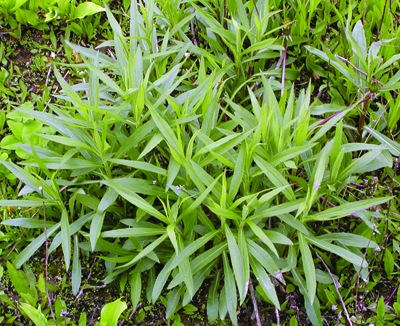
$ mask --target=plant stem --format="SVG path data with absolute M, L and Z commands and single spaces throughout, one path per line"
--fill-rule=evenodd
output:
M 51 304 L 51 299 L 49 294 L 48 285 L 48 258 L 49 254 L 48 249 L 47 232 L 46 223 L 46 215 L 45 204 L 43 200 L 43 208 L 44 224 L 45 244 L 45 285 L 47 298 L 48 304 L 52 318 L 54 321 L 55 325 L 57 325 L 57 323 Z M 43 189 L 39 189 L 41 190 L 42 198 L 44 198 L 43 191 Z
M 249 287 L 251 296 L 254 309 L 254 313 L 256 318 L 257 324 L 257 326 L 262 326 L 259 313 L 257 303 L 255 296 L 255 294 L 253 286 L 251 280 L 249 280 Z
M 349 324 L 349 325 L 353 325 L 348 312 L 345 305 L 344 301 L 339 290 L 339 289 L 341 286 L 337 280 L 332 274 L 329 268 L 324 261 L 316 251 L 315 252 L 316 256 L 318 257 L 326 269 L 330 276 L 332 280 L 337 293 L 342 304 L 342 306 L 346 315 L 347 320 Z
M 365 101 L 363 104 L 363 108 L 361 116 L 359 121 L 358 130 L 358 138 L 357 140 L 360 144 L 362 140 L 362 134 L 365 123 L 366 112 L 367 110 L 368 101 Z

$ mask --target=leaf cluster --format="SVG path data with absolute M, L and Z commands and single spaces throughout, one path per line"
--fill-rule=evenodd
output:
M 391 208 L 393 191 L 377 191 L 358 197 L 348 190 L 364 177 L 383 171 L 392 171 L 392 179 L 396 180 L 395 159 L 400 153 L 400 145 L 386 134 L 386 129 L 395 130 L 399 113 L 396 96 L 397 78 L 392 69 L 399 55 L 389 58 L 380 42 L 368 43 L 363 24 L 348 11 L 346 27 L 342 5 L 328 5 L 336 13 L 338 37 L 352 60 L 332 53 L 325 48 L 299 47 L 310 28 L 323 29 L 322 25 L 313 26 L 312 16 L 328 15 L 319 5 L 325 1 L 309 1 L 305 7 L 295 3 L 288 12 L 281 12 L 279 2 L 230 1 L 225 7 L 222 1 L 192 1 L 185 3 L 149 0 L 145 3 L 131 1 L 128 37 L 109 8 L 104 8 L 114 37 L 93 49 L 65 42 L 84 62 L 72 66 L 87 72 L 88 81 L 72 85 L 62 77 L 56 63 L 53 70 L 62 91 L 56 104 L 49 104 L 46 112 L 19 106 L 7 116 L 7 123 L 12 132 L 1 145 L 15 151 L 22 160 L 17 163 L 2 158 L 1 164 L 24 185 L 18 194 L 24 199 L 0 201 L 1 206 L 35 208 L 35 215 L 4 220 L 1 225 L 34 229 L 36 235 L 19 253 L 12 256 L 14 265 L 20 269 L 48 239 L 50 254 L 61 248 L 67 270 L 71 269 L 73 294 L 81 287 L 81 256 L 95 251 L 107 264 L 106 284 L 119 280 L 122 290 L 129 281 L 133 307 L 138 306 L 144 286 L 148 302 L 156 302 L 165 290 L 166 318 L 191 302 L 200 288 L 207 288 L 207 313 L 210 323 L 228 316 L 234 325 L 238 325 L 237 312 L 249 297 L 254 283 L 257 297 L 278 310 L 285 306 L 281 287 L 292 283 L 303 297 L 308 317 L 314 325 L 322 325 L 320 300 L 332 304 L 340 270 L 350 265 L 357 282 L 369 277 L 369 259 L 379 247 L 386 216 L 377 207 Z M 315 96 L 312 83 L 300 88 L 293 83 L 300 75 L 295 63 L 296 50 L 316 55 L 306 67 L 314 69 L 320 59 L 334 68 L 332 80 L 319 88 L 341 96 L 331 103 L 322 103 Z M 378 113 L 388 117 L 388 122 L 375 122 L 367 116 L 378 96 L 386 97 L 389 104 L 383 104 Z M 289 23 L 295 7 L 302 11 L 297 25 Z M 345 227 L 349 217 L 357 220 L 352 227 Z M 390 275 L 395 263 L 384 267 Z M 376 88 L 379 78 L 386 86 Z M 103 54 L 108 47 L 110 55 Z

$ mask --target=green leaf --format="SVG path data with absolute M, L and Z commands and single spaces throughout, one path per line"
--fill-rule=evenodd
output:
M 376 310 L 377 314 L 377 317 L 379 320 L 383 320 L 385 316 L 385 304 L 383 296 L 382 298 L 381 296 L 378 302 Z
M 140 299 L 141 295 L 142 283 L 141 277 L 141 273 L 137 272 L 134 272 L 130 274 L 130 276 L 129 283 L 131 287 L 131 293 L 130 291 L 131 296 L 132 306 L 134 309 L 138 306 Z
M 242 259 L 243 272 L 244 274 L 245 287 L 247 287 L 248 283 L 250 280 L 250 261 L 249 263 L 250 256 L 248 248 L 248 245 L 246 241 L 246 237 L 244 227 L 240 227 L 238 231 L 238 245 L 239 249 Z M 243 296 L 243 300 L 247 297 L 245 296 L 247 295 Z M 240 304 L 243 304 L 243 301 L 240 301 Z
M 12 12 L 16 11 L 18 9 L 29 0 L 15 0 L 14 2 L 10 2 L 6 4 L 12 5 L 12 3 L 14 3 L 14 7 L 10 8 L 9 10 Z
M 243 218 L 242 217 L 236 213 L 230 210 L 218 207 L 214 207 L 208 206 L 209 209 L 216 215 L 220 218 L 225 219 L 231 219 L 239 221 Z
M 252 269 L 254 273 L 257 278 L 258 282 L 264 291 L 270 301 L 274 304 L 277 309 L 280 309 L 280 306 L 275 289 L 275 287 L 272 282 L 271 283 L 270 277 L 266 272 L 260 263 L 255 259 L 251 257 L 250 259 L 250 263 L 252 267 Z
M 245 168 L 245 163 L 246 153 L 247 147 L 245 141 L 240 147 L 240 148 L 236 161 L 236 163 L 233 175 L 230 181 L 229 190 L 228 194 L 232 202 L 234 199 L 239 189 L 241 182 L 242 182 Z
M 133 227 L 135 228 L 115 229 L 117 230 L 105 231 L 101 233 L 101 238 L 110 238 L 108 237 L 115 238 L 134 237 L 138 237 L 151 236 L 158 235 L 166 233 L 166 229 L 157 227 L 151 228 L 147 228 Z
M 138 158 L 139 160 L 154 149 L 164 138 L 163 137 L 161 134 L 155 134 L 152 138 L 147 144 L 146 146 L 143 150 Z
M 41 134 L 37 136 L 39 136 L 45 139 L 64 145 L 77 148 L 81 148 L 82 150 L 86 150 L 91 151 L 96 153 L 97 152 L 93 147 L 82 142 L 78 140 L 62 136 L 52 135 Z
M 152 242 L 152 243 L 142 250 L 140 252 L 136 257 L 129 262 L 123 265 L 119 266 L 119 268 L 123 268 L 131 266 L 141 259 L 142 258 L 148 255 L 153 252 L 153 250 L 163 242 L 168 236 L 168 234 L 166 233 L 160 237 L 156 240 Z
M 85 326 L 87 325 L 87 321 L 86 314 L 85 312 L 82 312 L 79 319 L 79 323 L 78 326 Z
M 70 263 L 71 253 L 71 246 L 70 231 L 70 227 L 68 219 L 68 213 L 65 207 L 62 211 L 61 218 L 61 242 L 66 266 L 66 270 L 68 271 Z
M 226 302 L 226 307 L 231 319 L 232 323 L 236 326 L 238 325 L 237 320 L 237 297 L 234 277 L 230 266 L 229 261 L 225 252 L 223 252 L 224 279 Z
M 100 324 L 100 326 L 117 326 L 118 321 L 120 317 L 120 316 L 125 309 L 127 309 L 127 306 L 125 302 L 121 301 L 121 299 L 117 299 L 117 300 L 111 303 L 106 304 L 101 311 Z
M 84 56 L 93 60 L 94 60 L 98 57 L 99 62 L 105 64 L 109 66 L 114 66 L 115 62 L 112 58 L 100 52 L 90 48 L 86 48 L 69 42 L 68 40 L 64 40 L 65 44 L 72 49 L 83 56 Z
M 387 61 L 382 65 L 375 71 L 375 75 L 377 75 L 384 71 L 384 70 L 397 61 L 400 60 L 400 54 L 396 54 L 392 56 L 391 56 L 389 60 Z
M 346 233 L 330 233 L 332 234 L 327 234 L 316 237 L 319 239 L 327 241 L 335 241 L 339 242 L 344 245 L 347 246 L 359 248 L 375 248 L 380 247 L 375 242 L 362 236 L 356 234 Z
M 363 267 L 367 267 L 368 265 L 366 261 L 361 257 L 344 248 L 331 244 L 329 242 L 312 237 L 305 236 L 305 238 L 309 242 L 323 249 L 335 254 L 352 263 L 357 266 Z
M 294 281 L 294 283 L 298 286 L 301 293 L 304 297 L 306 309 L 308 317 L 311 321 L 314 326 L 321 326 L 323 325 L 321 315 L 319 302 L 317 297 L 315 298 L 314 303 L 311 303 L 309 296 L 308 298 L 308 293 L 306 289 L 304 280 L 301 276 L 297 269 L 292 269 L 292 273 Z
M 169 296 L 167 304 L 166 317 L 168 319 L 174 314 L 176 310 L 179 303 L 180 303 L 181 295 L 180 293 L 182 288 L 178 287 L 174 289 L 173 289 Z
M 119 184 L 118 179 L 110 179 L 106 178 L 105 180 L 107 185 L 112 188 L 128 201 L 149 214 L 153 216 L 166 223 L 168 223 L 167 217 L 161 213 L 142 198 L 129 189 Z
M 277 251 L 274 245 L 268 237 L 263 231 L 263 230 L 250 220 L 246 220 L 247 224 L 249 225 L 251 229 L 258 238 L 268 246 L 275 255 L 279 258 L 278 252 Z
M 165 285 L 172 270 L 170 267 L 176 257 L 176 254 L 174 253 L 164 266 L 164 267 L 159 273 L 155 281 L 154 286 L 152 290 L 151 299 L 152 302 L 155 303 L 163 290 Z M 181 283 L 178 283 L 173 286 L 175 286 Z M 183 278 L 182 277 L 181 282 L 183 282 Z
M 179 271 L 182 277 L 187 289 L 190 299 L 191 299 L 194 293 L 193 277 L 190 264 L 188 258 L 186 258 L 181 260 L 179 264 Z M 171 242 L 172 243 L 177 254 L 179 253 L 180 247 L 183 247 L 183 242 L 179 234 L 177 235 L 175 232 L 175 226 L 171 224 L 167 228 L 167 232 Z
M 63 160 L 63 158 L 43 158 L 42 163 L 49 169 L 54 169 L 58 170 L 65 169 L 74 170 L 86 168 L 101 168 L 104 166 L 97 162 L 90 160 L 85 159 L 71 158 L 66 161 Z M 34 160 L 27 160 L 20 163 L 20 164 L 28 166 L 39 167 L 39 164 Z
M 384 265 L 385 271 L 389 279 L 391 279 L 393 276 L 394 264 L 394 262 L 395 264 L 393 255 L 391 252 L 389 247 L 388 246 L 385 250 L 384 259 Z
M 213 324 L 216 320 L 218 316 L 219 304 L 217 291 L 219 287 L 220 277 L 220 272 L 218 269 L 217 273 L 213 277 L 211 285 L 209 289 L 209 292 L 207 300 L 207 315 L 209 322 Z
M 311 252 L 303 234 L 299 233 L 299 246 L 303 263 L 303 268 L 306 280 L 308 293 L 311 303 L 314 301 L 316 293 L 316 275 L 315 268 Z
M 293 159 L 303 153 L 309 150 L 314 147 L 318 143 L 309 143 L 307 144 L 287 149 L 275 155 L 270 159 L 269 158 L 269 163 L 274 167 L 289 160 Z
M 363 200 L 350 203 L 343 204 L 339 206 L 333 207 L 321 212 L 306 216 L 306 221 L 324 221 L 336 219 L 353 214 L 359 211 L 362 211 L 371 207 L 379 205 L 385 203 L 393 197 L 378 197 L 378 198 Z
M 237 134 L 237 133 L 227 136 L 202 148 L 197 152 L 193 158 L 194 159 L 198 156 L 207 152 L 212 151 L 221 154 L 225 153 L 227 150 L 231 149 L 239 144 L 252 133 L 255 131 L 253 129 L 243 133 Z
M 34 255 L 37 250 L 44 243 L 46 239 L 46 237 L 48 238 L 60 227 L 61 223 L 57 223 L 57 224 L 53 226 L 48 229 L 43 233 L 37 237 L 15 258 L 14 263 L 17 268 L 19 268 L 28 260 L 29 260 L 32 255 Z
M 280 193 L 283 192 L 281 191 L 287 187 L 288 186 L 282 186 L 284 187 L 280 187 L 271 191 L 270 191 L 259 198 L 258 203 L 261 204 L 262 204 L 270 200 Z
M 178 157 L 174 157 L 179 161 L 179 154 L 182 154 L 179 147 L 179 143 L 177 138 L 173 131 L 169 125 L 153 107 L 150 102 L 149 104 L 148 102 L 148 106 L 151 113 L 153 119 L 158 128 L 168 144 L 175 153 Z
M 102 7 L 98 5 L 91 2 L 86 2 L 79 4 L 75 9 L 73 15 L 70 20 L 80 19 L 90 15 L 92 15 L 99 12 L 105 11 L 106 10 Z
M 386 145 L 388 150 L 390 151 L 392 155 L 396 156 L 400 156 L 400 145 L 396 142 L 392 140 L 376 130 L 367 126 L 363 128 L 366 130 L 375 138 L 382 144 Z
M 152 132 L 155 127 L 155 124 L 153 120 L 150 120 L 150 121 L 136 129 L 129 137 L 122 142 L 121 141 L 121 146 L 118 151 L 113 157 L 117 159 L 121 158 L 139 143 Z
M 81 228 L 84 225 L 91 220 L 91 219 L 94 214 L 95 213 L 91 212 L 82 216 L 77 220 L 73 222 L 70 226 L 70 233 L 73 234 L 77 233 Z M 61 246 L 61 232 L 59 232 L 54 238 L 49 249 L 49 253 L 50 253 L 56 249 L 60 244 Z M 47 220 L 46 223 L 47 225 Z
M 225 241 L 221 243 L 204 252 L 191 261 L 191 267 L 192 271 L 194 274 L 201 270 L 203 268 L 210 264 L 214 261 L 227 249 L 227 245 L 226 241 Z M 168 288 L 170 289 L 174 287 L 183 282 L 183 278 L 181 276 L 179 272 L 170 284 Z
M 260 211 L 261 212 L 257 212 L 248 218 L 250 220 L 254 222 L 255 223 L 259 220 L 263 218 L 265 218 L 273 216 L 280 216 L 294 211 L 298 209 L 305 199 L 301 198 L 291 202 L 286 202 L 282 204 L 270 207 Z
M 114 180 L 118 181 L 119 185 L 125 188 L 130 190 L 132 192 L 144 195 L 153 196 L 160 198 L 164 198 L 168 197 L 171 199 L 176 199 L 179 197 L 171 193 L 167 195 L 165 191 L 161 187 L 154 184 L 152 178 L 154 177 L 150 174 L 149 179 L 141 178 L 119 178 Z M 149 197 L 145 200 L 150 203 L 152 202 L 148 200 L 152 197 Z
M 278 271 L 278 267 L 275 262 L 272 256 L 263 248 L 253 241 L 249 239 L 246 239 L 247 243 L 249 244 L 248 248 L 250 253 L 261 265 L 264 268 L 272 275 L 276 276 L 276 274 Z
M 246 281 L 244 278 L 243 262 L 239 248 L 237 243 L 230 228 L 224 223 L 224 229 L 228 244 L 229 252 L 231 258 L 234 274 L 236 281 L 240 297 L 240 301 L 243 301 L 244 299 Z
M 287 245 L 293 245 L 293 242 L 287 237 L 279 232 L 274 231 L 270 230 L 263 230 L 263 231 L 268 237 L 271 241 L 273 243 L 275 243 Z
M 47 320 L 45 316 L 40 310 L 41 309 L 36 309 L 36 308 L 26 303 L 21 303 L 20 309 L 22 309 L 26 314 L 34 323 L 37 326 L 47 326 L 48 324 Z
M 172 270 L 178 266 L 181 262 L 182 261 L 187 258 L 191 255 L 196 251 L 202 248 L 218 234 L 220 233 L 220 230 L 215 230 L 217 231 L 213 231 L 206 234 L 202 237 L 192 242 L 185 247 L 179 254 L 176 258 L 176 259 L 171 265 L 169 269 Z
M 342 112 L 331 118 L 328 122 L 324 123 L 316 133 L 309 141 L 310 142 L 315 142 L 324 136 L 325 136 L 328 131 L 332 128 L 342 119 L 349 113 L 351 109 L 349 109 Z M 313 129 L 310 133 L 314 132 L 314 130 Z
M 333 66 L 339 71 L 349 80 L 355 85 L 358 86 L 357 81 L 354 77 L 355 77 L 355 73 L 352 71 L 341 62 L 337 59 L 331 54 L 327 53 L 325 53 L 319 50 L 309 46 L 305 46 L 306 49 L 310 52 L 318 56 Z
M 118 193 L 111 188 L 108 188 L 104 196 L 101 200 L 97 209 L 97 210 L 92 219 L 90 230 L 90 241 L 93 252 L 101 232 L 105 215 L 105 211 L 112 205 L 118 196 Z
M 359 158 L 352 161 L 347 167 L 343 169 L 337 178 L 340 180 L 345 180 L 350 176 L 353 174 L 357 173 L 359 174 L 365 172 L 363 170 L 365 167 L 368 172 L 368 165 L 376 159 L 380 162 L 383 161 L 381 157 L 378 157 L 382 154 L 380 150 L 374 150 L 367 153 Z M 390 160 L 391 162 L 391 158 L 389 154 Z
M 182 220 L 184 217 L 190 214 L 200 206 L 209 194 L 213 189 L 217 183 L 217 182 L 222 175 L 222 174 L 216 178 L 206 189 L 206 190 L 202 192 L 200 196 L 187 208 L 186 208 L 184 212 L 179 216 L 178 221 Z
M 88 62 L 88 61 L 84 59 L 85 64 L 90 70 L 93 73 L 109 87 L 111 91 L 116 92 L 118 95 L 123 96 L 125 94 L 123 90 L 109 77 L 99 69 L 93 65 Z
M 297 320 L 295 316 L 292 316 L 291 320 L 290 318 L 290 322 L 289 326 L 298 326 L 298 324 Z
M 278 188 L 281 187 L 285 187 L 282 191 L 282 193 L 286 196 L 289 201 L 293 201 L 297 200 L 292 189 L 285 178 L 282 175 L 279 171 L 275 169 L 272 165 L 265 161 L 260 157 L 256 154 L 254 156 L 254 160 L 258 166 L 259 166 L 263 173 L 267 174 L 266 175 L 274 185 L 274 186 Z
M 41 182 L 26 171 L 15 164 L 11 162 L 8 162 L 0 160 L 1 163 L 12 173 L 20 180 L 23 182 L 33 190 L 39 191 L 38 190 L 38 188 L 42 185 Z
M 16 218 L 14 219 L 6 220 L 1 223 L 2 225 L 17 226 L 27 228 L 44 228 L 44 222 L 45 221 L 36 219 L 28 218 Z M 55 223 L 51 221 L 46 221 L 47 228 L 55 225 Z
M 20 296 L 23 294 L 31 294 L 32 292 L 30 287 L 29 286 L 29 281 L 25 273 L 23 271 L 15 269 L 14 265 L 7 261 L 7 271 L 10 278 L 12 284 L 14 288 Z
M 78 235 L 74 235 L 74 251 L 73 256 L 72 277 L 72 293 L 77 296 L 81 283 L 81 263 L 79 257 L 79 244 Z

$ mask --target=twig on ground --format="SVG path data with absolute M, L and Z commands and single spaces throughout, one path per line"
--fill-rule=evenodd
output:
M 251 280 L 249 280 L 249 287 L 251 296 L 254 309 L 254 313 L 256 318 L 257 324 L 257 326 L 262 326 L 259 313 L 258 311 L 258 307 L 253 286 Z
M 190 23 L 191 27 L 191 31 L 193 36 L 193 43 L 197 48 L 198 46 L 198 44 L 196 38 L 196 34 L 195 34 L 193 21 L 192 19 Z
M 399 284 L 397 284 L 394 290 L 389 297 L 385 302 L 386 305 L 388 305 L 393 297 L 396 293 L 399 287 Z
M 45 86 L 49 85 L 48 84 L 48 82 L 52 68 L 51 64 L 49 67 L 49 68 L 46 78 L 45 82 Z
M 277 322 L 276 320 L 277 326 L 280 326 L 280 318 L 279 311 L 275 306 L 275 311 Z
M 57 325 L 56 319 L 51 305 L 51 299 L 49 294 L 48 285 L 48 258 L 49 254 L 48 249 L 47 232 L 46 221 L 46 215 L 45 204 L 43 200 L 43 206 L 44 225 L 45 245 L 45 276 L 44 274 L 45 280 L 45 284 L 47 299 L 50 312 L 55 324 Z M 44 198 L 43 189 L 42 185 L 38 188 L 42 195 L 42 198 Z
M 131 320 L 133 316 L 136 312 L 143 304 L 141 301 L 135 308 L 134 307 L 128 318 L 128 320 Z M 122 318 L 119 324 L 119 326 L 121 326 L 123 324 L 124 320 Z
M 46 104 L 42 112 L 46 111 L 46 110 L 52 99 L 52 98 L 51 96 L 49 100 Z M 59 88 L 58 86 L 57 86 L 52 95 L 53 96 L 55 95 Z M 69 71 L 67 71 L 65 75 L 63 76 L 64 80 L 65 78 L 69 73 Z M 50 73 L 50 70 L 49 71 Z
M 346 58 L 343 57 L 339 55 L 335 54 L 335 58 L 336 57 L 340 59 L 351 66 L 357 71 L 361 73 L 366 76 L 367 76 L 367 73 L 357 67 Z
M 331 202 L 327 200 L 326 199 L 326 203 L 332 207 L 337 207 L 336 205 Z M 359 219 L 360 217 L 354 214 L 349 214 L 349 216 L 351 216 L 355 218 Z M 320 198 L 324 200 L 324 196 L 320 196 L 322 197 Z
M 339 297 L 343 308 L 345 312 L 347 320 L 350 326 L 354 325 L 353 324 L 350 318 L 349 314 L 347 310 L 343 299 L 340 293 L 339 289 L 341 286 L 337 279 L 334 277 L 329 268 L 324 261 L 316 251 L 315 252 L 316 256 L 320 259 L 321 262 L 324 266 L 328 272 L 334 284 L 334 286 Z
M 19 242 L 19 241 L 27 229 L 24 229 L 21 233 L 17 239 L 17 240 L 14 245 L 13 245 L 11 249 L 3 260 L 4 262 L 7 261 L 7 260 L 9 256 L 15 249 Z
M 82 286 L 80 290 L 75 299 L 75 303 L 77 301 L 82 294 L 84 289 L 90 278 L 94 267 L 98 262 L 97 260 L 98 260 L 96 256 L 94 260 L 94 261 L 91 267 L 87 278 L 85 282 Z

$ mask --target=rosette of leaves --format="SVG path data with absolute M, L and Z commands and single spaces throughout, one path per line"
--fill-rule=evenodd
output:
M 83 66 L 89 73 L 89 82 L 71 86 L 53 69 L 64 92 L 59 97 L 65 105 L 49 105 L 50 113 L 18 109 L 53 129 L 55 134 L 39 134 L 49 142 L 47 150 L 37 145 L 24 149 L 32 157 L 16 164 L 1 162 L 27 186 L 21 192 L 29 197 L 18 201 L 18 206 L 46 206 L 47 236 L 51 239 L 50 253 L 61 245 L 68 270 L 72 256 L 72 288 L 76 294 L 80 285 L 80 254 L 94 250 L 105 260 L 108 272 L 106 283 L 120 279 L 121 289 L 130 282 L 133 307 L 138 304 L 144 285 L 148 301 L 157 302 L 165 288 L 168 292 L 167 317 L 190 302 L 201 287 L 208 287 L 207 311 L 210 322 L 227 315 L 237 325 L 237 308 L 247 299 L 250 280 L 256 284 L 258 294 L 278 310 L 281 306 L 275 284 L 289 282 L 295 284 L 303 296 L 308 315 L 314 325 L 323 325 L 316 290 L 322 270 L 318 260 L 321 256 L 334 266 L 337 256 L 350 263 L 365 277 L 367 265 L 362 248 L 376 248 L 376 243 L 360 234 L 334 232 L 348 215 L 357 214 L 364 230 L 373 230 L 373 220 L 379 213 L 372 214 L 366 209 L 387 202 L 391 197 L 372 198 L 354 202 L 346 196 L 346 187 L 361 173 L 393 164 L 387 147 L 367 144 L 348 143 L 342 120 L 354 109 L 347 108 L 327 121 L 311 116 L 311 85 L 296 96 L 293 87 L 278 100 L 274 92 L 274 82 L 261 73 L 262 91 L 255 92 L 251 81 L 243 90 L 244 97 L 237 101 L 237 88 L 224 87 L 227 79 L 242 78 L 231 73 L 236 64 L 219 59 L 208 49 L 195 49 L 192 43 L 180 42 L 195 16 L 183 3 L 174 8 L 183 18 L 175 25 L 166 24 L 167 14 L 156 1 L 148 1 L 146 6 L 138 7 L 135 0 L 130 9 L 130 36 L 126 37 L 108 7 L 106 11 L 115 39 L 104 42 L 100 47 L 112 47 L 111 57 L 95 50 L 69 44 L 83 59 Z M 42 233 L 13 259 L 18 268 L 43 244 L 46 235 Z M 6 225 L 42 228 L 44 224 L 42 212 L 33 219 L 21 218 L 4 221 Z M 10 201 L 0 201 L 0 205 L 10 205 Z M 239 48 L 240 56 L 247 50 Z

